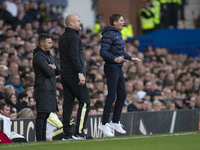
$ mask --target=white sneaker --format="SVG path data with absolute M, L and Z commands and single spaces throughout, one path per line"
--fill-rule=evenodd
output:
M 109 124 L 111 128 L 115 129 L 117 132 L 124 134 L 126 134 L 126 132 L 123 128 L 123 127 L 122 123 L 121 125 L 119 121 L 119 123 L 113 123 L 112 120 Z
M 107 123 L 104 125 L 103 126 L 101 122 L 100 125 L 99 124 L 98 129 L 100 129 L 105 135 L 109 137 L 113 137 L 114 135 L 111 131 L 109 123 Z

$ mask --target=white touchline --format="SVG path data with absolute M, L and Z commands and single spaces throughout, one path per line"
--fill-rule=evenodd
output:
M 110 141 L 120 140 L 137 139 L 150 138 L 161 137 L 178 136 L 190 135 L 194 134 L 192 135 L 198 134 L 195 132 L 189 132 L 185 133 L 179 133 L 159 135 L 160 134 L 152 135 L 137 135 L 139 136 L 135 135 L 134 137 L 120 137 L 104 138 L 102 139 L 101 137 L 100 139 L 98 138 L 90 140 L 77 140 L 55 141 L 49 142 L 48 145 L 52 145 L 61 144 L 69 143 L 86 142 L 90 143 L 93 142 Z M 15 144 L 14 145 L 12 144 L 8 145 L 8 144 L 4 146 L 1 146 L 1 148 L 19 147 L 28 146 L 29 146 L 46 145 L 47 143 L 48 142 L 43 143 L 39 142 L 29 142 L 31 143 Z

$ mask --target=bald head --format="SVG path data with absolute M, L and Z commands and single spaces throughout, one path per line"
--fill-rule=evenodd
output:
M 65 23 L 67 27 L 72 28 L 79 31 L 80 29 L 81 31 L 81 22 L 79 17 L 75 14 L 72 14 L 68 15 L 65 19 Z

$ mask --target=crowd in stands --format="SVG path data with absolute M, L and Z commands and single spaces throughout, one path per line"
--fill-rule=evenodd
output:
M 58 45 L 59 36 L 65 31 L 63 16 L 57 14 L 52 11 L 49 3 L 40 1 L 36 5 L 34 0 L 27 0 L 22 3 L 21 0 L 8 0 L 6 1 L 1 1 L 0 16 L 0 113 L 4 114 L 4 109 L 10 108 L 10 112 L 5 114 L 12 119 L 21 118 L 35 118 L 36 114 L 34 95 L 34 73 L 32 65 L 33 54 L 33 50 L 37 45 L 37 38 L 40 33 L 47 33 L 52 37 L 53 47 L 51 50 L 52 55 L 59 60 Z M 172 53 L 167 49 L 163 47 L 153 47 L 149 45 L 142 54 L 139 49 L 140 44 L 139 40 L 135 39 L 131 42 L 125 42 L 125 51 L 132 56 L 140 58 L 143 62 L 136 64 L 126 61 L 123 66 L 124 75 L 126 80 L 127 97 L 124 105 L 123 112 L 140 111 L 160 111 L 167 110 L 190 109 L 200 109 L 200 59 L 181 54 Z M 87 75 L 86 78 L 90 94 L 91 102 L 90 115 L 102 114 L 107 92 L 106 81 L 104 76 L 103 61 L 99 54 L 101 34 L 93 34 L 92 29 L 88 28 L 80 32 L 81 38 L 83 43 Z M 59 111 L 57 112 L 58 116 L 62 116 L 63 91 L 60 77 L 58 76 L 56 81 L 57 89 L 57 98 Z M 75 102 L 72 115 L 76 115 L 78 103 Z M 12 6 L 12 10 L 8 8 Z M 5 102 L 7 107 L 4 107 Z

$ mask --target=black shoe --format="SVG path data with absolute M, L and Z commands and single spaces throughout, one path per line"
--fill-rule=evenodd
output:
M 76 140 L 82 140 L 89 139 L 93 139 L 93 137 L 92 136 L 88 136 L 85 134 L 74 134 L 76 135 L 72 135 L 72 138 Z
M 62 140 L 73 140 L 72 136 L 66 136 L 64 134 Z

